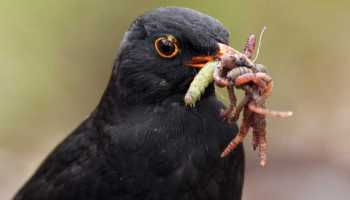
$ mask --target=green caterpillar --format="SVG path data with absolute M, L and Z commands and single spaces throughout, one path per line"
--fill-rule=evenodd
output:
M 203 67 L 195 77 L 193 81 L 191 82 L 190 86 L 185 95 L 184 100 L 186 106 L 194 107 L 196 103 L 200 98 L 209 84 L 213 82 L 213 76 L 214 68 L 220 63 L 217 61 L 211 61 L 204 65 Z

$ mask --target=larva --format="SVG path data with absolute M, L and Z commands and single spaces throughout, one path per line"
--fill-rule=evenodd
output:
M 201 95 L 202 95 L 209 84 L 213 82 L 213 73 L 215 68 L 219 65 L 219 61 L 211 61 L 204 65 L 202 69 L 200 70 L 191 83 L 189 88 L 186 93 L 184 100 L 186 106 L 194 107 L 197 101 L 200 100 Z

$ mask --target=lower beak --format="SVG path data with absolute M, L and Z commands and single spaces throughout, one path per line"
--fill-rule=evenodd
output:
M 205 55 L 203 56 L 196 56 L 192 57 L 191 62 L 187 64 L 188 66 L 197 68 L 201 68 L 207 63 L 214 60 L 219 60 L 223 62 L 223 67 L 231 69 L 237 66 L 241 66 L 252 67 L 254 66 L 254 64 L 246 55 L 231 47 L 227 45 L 221 43 L 217 43 L 219 48 L 216 54 L 212 56 Z

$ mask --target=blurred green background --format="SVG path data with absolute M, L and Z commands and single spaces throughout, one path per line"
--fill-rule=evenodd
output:
M 246 141 L 247 168 L 244 199 L 285 199 L 347 199 L 350 194 L 350 129 L 348 117 L 350 110 L 349 74 L 350 70 L 350 25 L 350 1 L 340 0 L 335 1 L 287 0 L 274 1 L 270 0 L 204 1 L 169 1 L 63 0 L 59 1 L 49 0 L 0 0 L 0 7 L 0 199 L 9 199 L 31 174 L 50 151 L 94 109 L 107 83 L 119 43 L 124 33 L 134 18 L 148 10 L 162 6 L 181 6 L 193 8 L 208 14 L 220 20 L 231 32 L 231 46 L 241 49 L 249 33 L 258 33 L 265 24 L 268 28 L 264 38 L 259 62 L 266 65 L 275 82 L 274 91 L 268 102 L 269 108 L 294 110 L 295 115 L 287 120 L 269 118 L 268 136 L 269 142 L 269 162 L 266 168 L 259 168 L 257 155 Z

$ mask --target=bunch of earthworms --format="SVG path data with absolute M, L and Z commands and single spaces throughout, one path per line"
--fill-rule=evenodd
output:
M 261 64 L 254 64 L 259 52 L 252 62 L 251 58 L 255 50 L 256 43 L 256 39 L 255 35 L 251 34 L 246 43 L 242 53 L 234 49 L 225 49 L 228 51 L 235 51 L 230 53 L 226 53 L 223 55 L 230 55 L 230 58 L 220 57 L 222 58 L 210 62 L 205 65 L 196 76 L 192 82 L 185 96 L 185 105 L 194 106 L 208 85 L 213 82 L 219 87 L 226 87 L 229 99 L 229 106 L 221 113 L 224 120 L 231 124 L 236 124 L 242 114 L 238 133 L 231 141 L 222 152 L 221 157 L 225 157 L 237 147 L 244 139 L 251 130 L 253 135 L 252 140 L 253 149 L 258 151 L 261 166 L 265 166 L 267 162 L 266 117 L 266 115 L 283 118 L 291 116 L 292 112 L 275 111 L 267 109 L 265 104 L 266 100 L 271 94 L 273 87 L 273 80 L 267 73 L 266 68 Z M 235 89 L 240 89 L 244 91 L 244 97 L 237 105 L 237 99 L 235 93 Z

